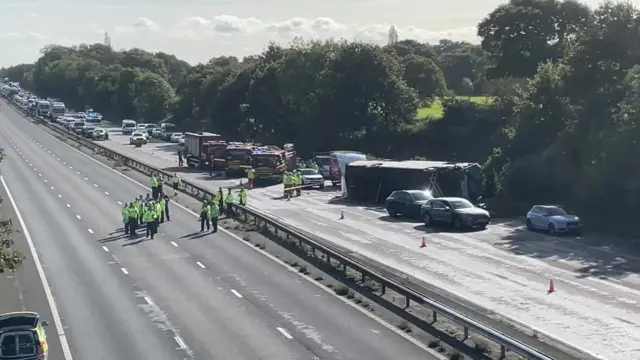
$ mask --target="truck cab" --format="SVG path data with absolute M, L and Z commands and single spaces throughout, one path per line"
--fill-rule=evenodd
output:
M 48 115 L 48 117 L 52 120 L 56 119 L 57 117 L 64 116 L 66 112 L 66 108 L 64 103 L 60 102 L 52 102 L 51 105 Z
M 36 104 L 36 116 L 40 117 L 44 117 L 48 116 L 48 114 L 51 108 L 51 103 L 48 101 L 38 101 Z
M 268 146 L 266 147 L 256 148 L 253 153 L 251 163 L 252 167 L 255 171 L 256 177 L 256 181 L 270 181 L 277 182 L 282 181 L 283 174 L 287 171 L 293 171 L 296 167 L 296 152 L 284 150 L 274 146 Z
M 124 119 L 126 120 L 122 120 L 122 124 L 121 129 L 123 135 L 131 135 L 137 129 L 137 125 L 136 121 L 129 119 Z
M 253 152 L 254 145 L 242 143 L 228 143 L 225 154 L 226 164 L 225 173 L 227 177 L 238 176 L 243 176 L 247 169 L 250 165 Z

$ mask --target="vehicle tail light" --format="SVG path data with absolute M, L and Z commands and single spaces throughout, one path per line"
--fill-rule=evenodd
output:
M 38 345 L 39 349 L 39 353 L 38 358 L 41 359 L 45 359 L 45 341 L 43 340 L 39 340 L 39 344 Z

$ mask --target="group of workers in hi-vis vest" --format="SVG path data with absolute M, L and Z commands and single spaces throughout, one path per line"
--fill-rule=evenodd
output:
M 122 211 L 122 215 L 125 233 L 133 237 L 137 234 L 137 229 L 144 224 L 146 228 L 146 237 L 153 239 L 158 230 L 158 228 L 165 220 L 170 221 L 169 203 L 171 201 L 169 195 L 163 192 L 163 180 L 153 173 L 151 179 L 151 183 L 152 193 L 146 195 L 146 199 L 141 195 L 132 201 L 124 204 Z M 171 180 L 174 191 L 174 196 L 177 196 L 177 191 L 182 183 L 180 176 L 176 172 Z
M 205 226 L 207 231 L 217 232 L 218 226 L 218 220 L 221 214 L 226 212 L 226 217 L 230 218 L 234 216 L 233 206 L 236 202 L 236 198 L 231 189 L 228 189 L 227 193 L 225 196 L 223 189 L 219 188 L 210 199 L 203 200 L 200 215 L 200 231 L 205 232 Z M 247 205 L 248 194 L 245 188 L 243 186 L 239 193 L 239 205 Z
M 302 178 L 302 174 L 297 170 L 290 172 L 285 172 L 283 175 L 284 195 L 287 199 L 294 195 L 294 191 L 297 196 L 300 196 L 302 192 L 302 184 L 303 186 Z

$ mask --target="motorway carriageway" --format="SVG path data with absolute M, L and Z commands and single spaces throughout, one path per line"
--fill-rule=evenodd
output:
M 334 205 L 329 202 L 337 193 L 333 191 L 305 191 L 302 197 L 295 197 L 289 201 L 282 200 L 282 186 L 278 186 L 249 190 L 249 205 L 354 252 L 451 293 L 460 301 L 471 303 L 534 329 L 539 333 L 553 337 L 595 355 L 614 360 L 640 359 L 640 276 L 640 254 L 629 249 L 599 248 L 582 244 L 589 240 L 592 244 L 608 242 L 574 237 L 551 237 L 525 230 L 520 220 L 504 225 L 491 225 L 484 231 L 457 233 L 430 229 L 427 233 L 421 224 L 401 219 L 389 219 L 383 210 L 351 205 Z M 150 143 L 140 148 L 128 146 L 128 137 L 120 135 L 117 129 L 110 129 L 110 140 L 98 142 L 103 146 L 156 167 L 173 172 L 176 167 L 176 145 L 164 143 Z M 195 184 L 214 190 L 221 186 L 237 185 L 238 180 L 211 180 L 201 173 L 190 173 L 185 169 L 182 173 L 183 178 Z M 545 292 L 552 278 L 558 291 L 550 296 Z M 426 235 L 427 248 L 419 248 L 421 237 Z M 341 210 L 346 218 L 340 221 Z
M 47 334 L 54 338 L 57 331 L 64 332 L 74 359 L 232 359 L 236 360 L 277 359 L 438 359 L 431 352 L 394 328 L 376 320 L 373 316 L 316 285 L 296 272 L 269 258 L 245 242 L 226 233 L 198 235 L 199 223 L 196 215 L 172 203 L 171 222 L 162 224 L 155 240 L 128 240 L 122 233 L 121 209 L 124 203 L 149 190 L 54 138 L 24 119 L 4 115 L 11 111 L 4 107 L 0 116 L 0 143 L 7 154 L 1 166 L 3 177 L 24 221 L 38 254 L 60 314 L 63 329 L 55 329 L 53 320 Z M 53 351 L 49 360 L 71 359 Z

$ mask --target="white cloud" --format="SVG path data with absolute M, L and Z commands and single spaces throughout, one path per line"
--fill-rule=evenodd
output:
M 153 21 L 147 18 L 141 17 L 134 21 L 131 25 L 118 27 L 116 29 L 116 33 L 152 33 L 160 31 L 160 27 Z
M 269 40 L 288 41 L 298 36 L 307 39 L 323 39 L 336 38 L 355 39 L 380 43 L 386 42 L 391 24 L 350 24 L 340 23 L 328 17 L 320 17 L 312 19 L 297 17 L 277 22 L 264 21 L 254 17 L 242 18 L 231 15 L 221 15 L 208 19 L 201 17 L 192 17 L 183 20 L 171 29 L 171 37 L 195 39 L 209 37 L 213 35 L 223 35 L 227 37 L 245 37 L 253 36 L 255 41 L 264 41 L 264 37 L 269 37 Z M 421 41 L 435 42 L 443 38 L 477 42 L 476 27 L 469 27 L 439 31 L 433 31 L 413 26 L 396 27 L 401 39 L 413 39 Z
M 5 33 L 0 33 L 0 39 L 7 40 L 41 40 L 47 38 L 43 35 L 35 32 L 20 33 L 14 32 L 9 32 Z

